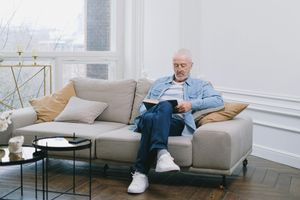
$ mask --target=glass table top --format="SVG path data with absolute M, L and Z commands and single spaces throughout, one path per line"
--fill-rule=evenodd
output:
M 22 148 L 22 152 L 18 153 L 10 153 L 7 145 L 0 145 L 0 165 L 14 165 L 27 163 L 36 161 L 41 159 L 45 157 L 45 156 L 42 151 L 34 148 L 35 147 L 23 146 Z
M 46 150 L 71 150 L 82 149 L 87 148 L 91 146 L 91 140 L 83 138 L 77 137 L 68 137 L 58 136 L 54 137 L 49 137 L 34 139 L 32 145 L 35 147 Z M 77 143 L 75 142 L 78 140 L 79 140 Z

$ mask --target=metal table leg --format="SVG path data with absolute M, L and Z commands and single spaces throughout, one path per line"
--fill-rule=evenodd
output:
M 73 194 L 75 194 L 75 150 L 73 150 Z
M 90 149 L 89 157 L 89 199 L 91 200 L 91 192 L 92 188 L 91 190 L 92 178 L 92 174 L 91 171 L 92 173 L 91 159 L 92 155 L 91 157 L 92 150 L 91 149 L 92 149 L 90 145 L 89 151 Z
M 35 163 L 35 197 L 37 200 L 37 160 Z
M 43 194 L 43 200 L 45 200 L 45 163 L 43 158 L 42 161 L 42 188 L 43 192 L 42 190 Z
M 46 172 L 46 178 L 45 176 L 46 180 L 46 200 L 48 200 L 48 169 L 49 161 L 48 152 L 46 152 L 46 164 L 45 168 Z
M 23 164 L 20 165 L 21 181 L 21 196 L 23 196 Z

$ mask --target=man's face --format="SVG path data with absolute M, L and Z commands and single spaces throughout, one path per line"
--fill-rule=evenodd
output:
M 173 58 L 173 65 L 175 77 L 175 81 L 180 82 L 185 81 L 188 77 L 190 73 L 190 71 L 192 67 L 192 62 L 184 56 L 177 56 Z

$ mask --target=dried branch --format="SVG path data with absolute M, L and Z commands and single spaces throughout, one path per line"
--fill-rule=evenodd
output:
M 9 18 L 6 24 L 3 28 L 3 30 L 1 30 L 0 35 L 1 36 L 5 30 L 7 26 L 8 27 L 9 27 L 11 22 L 15 16 L 18 9 L 17 7 L 13 12 L 12 14 Z
M 29 37 L 29 39 L 25 48 L 27 50 L 28 50 L 30 46 L 33 39 L 33 34 L 31 33 Z M 29 29 L 27 28 L 28 33 L 29 31 Z
M 2 47 L 2 49 L 5 49 L 6 45 L 8 41 L 10 29 L 9 26 L 8 26 L 6 35 L 4 43 Z
M 55 45 L 53 49 L 55 51 L 57 47 L 63 36 L 63 34 L 61 34 L 57 39 Z

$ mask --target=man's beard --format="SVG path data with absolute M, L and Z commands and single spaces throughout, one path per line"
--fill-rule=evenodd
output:
M 181 82 L 186 80 L 188 76 L 189 75 L 185 75 L 180 73 L 179 74 L 175 74 L 175 78 L 177 81 L 181 81 Z M 178 75 L 179 75 L 179 76 L 178 77 Z

